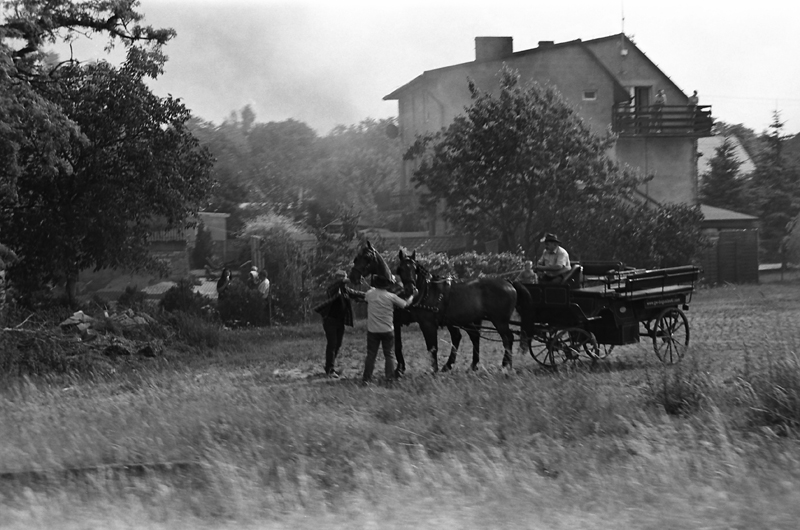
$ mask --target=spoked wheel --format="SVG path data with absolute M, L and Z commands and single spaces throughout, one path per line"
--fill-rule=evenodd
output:
M 600 344 L 599 343 L 597 353 L 597 359 L 604 359 L 608 357 L 611 353 L 614 348 L 614 345 Z
M 594 335 L 580 328 L 568 328 L 560 330 L 549 330 L 537 337 L 541 342 L 535 345 L 531 343 L 530 352 L 533 358 L 543 366 L 554 367 L 567 361 L 588 360 L 596 360 L 599 356 L 599 349 Z
M 673 364 L 679 362 L 683 357 L 688 347 L 690 337 L 688 321 L 683 311 L 677 308 L 667 308 L 658 316 L 653 327 L 652 332 L 653 344 L 656 355 L 661 361 L 667 364 Z

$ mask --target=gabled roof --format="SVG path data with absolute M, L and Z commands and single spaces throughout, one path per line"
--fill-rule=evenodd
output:
M 589 47 L 596 43 L 602 43 L 611 40 L 620 39 L 624 39 L 625 44 L 636 50 L 642 57 L 646 61 L 654 68 L 663 74 L 668 81 L 674 88 L 684 94 L 684 92 L 667 74 L 663 72 L 659 66 L 655 63 L 629 38 L 623 33 L 613 35 L 589 40 L 584 42 L 585 45 Z
M 451 70 L 467 67 L 471 65 L 495 62 L 501 63 L 506 62 L 511 63 L 516 59 L 535 54 L 544 54 L 570 46 L 577 46 L 587 54 L 609 78 L 615 86 L 615 91 L 622 98 L 627 99 L 628 95 L 626 90 L 613 74 L 586 45 L 583 41 L 578 39 L 571 41 L 515 52 L 502 58 L 486 61 L 479 61 L 475 60 L 426 71 L 409 82 L 383 97 L 383 100 L 398 100 L 401 94 L 416 86 L 437 78 L 441 75 Z M 619 38 L 620 35 L 605 38 Z M 586 42 L 596 42 L 601 39 Z
M 704 216 L 701 227 L 715 229 L 752 229 L 757 227 L 759 218 L 745 214 L 707 205 L 701 204 L 700 209 Z

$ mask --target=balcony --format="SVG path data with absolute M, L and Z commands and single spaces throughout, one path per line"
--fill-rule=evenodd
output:
M 699 105 L 695 107 L 679 106 L 663 106 L 658 109 L 654 107 L 639 108 L 624 104 L 613 107 L 613 131 L 623 137 L 702 137 L 713 136 L 711 131 L 713 123 L 710 105 Z

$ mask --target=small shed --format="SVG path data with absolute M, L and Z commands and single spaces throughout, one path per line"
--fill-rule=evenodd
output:
M 758 283 L 758 256 L 759 242 L 757 217 L 707 205 L 700 205 L 704 218 L 701 226 L 704 233 L 711 243 L 711 247 L 705 250 L 701 258 L 704 273 L 703 280 L 709 284 L 732 283 Z

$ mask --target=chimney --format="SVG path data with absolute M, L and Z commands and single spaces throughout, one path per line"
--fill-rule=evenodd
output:
M 476 61 L 486 61 L 503 59 L 513 54 L 513 37 L 475 37 L 475 43 Z
M 554 46 L 554 41 L 548 41 L 550 40 L 546 41 L 539 41 L 538 43 L 538 47 L 541 48 L 546 48 Z

